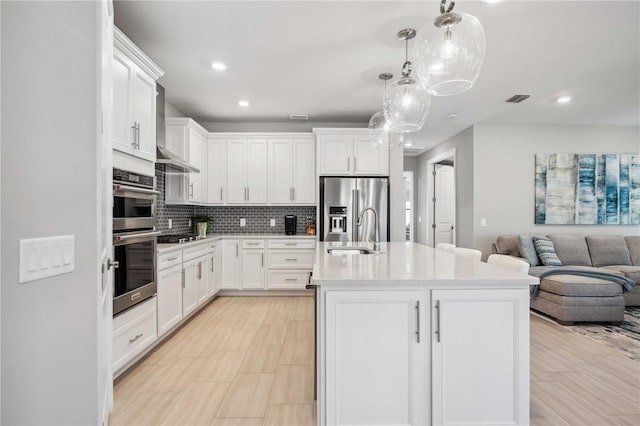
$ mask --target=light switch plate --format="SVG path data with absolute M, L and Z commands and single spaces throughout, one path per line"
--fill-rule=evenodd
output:
M 270 218 L 270 225 L 271 227 L 275 227 L 276 225 L 276 221 L 273 217 L 271 220 Z
M 20 240 L 19 266 L 19 283 L 29 282 L 35 280 L 71 272 L 75 270 L 75 236 L 72 235 L 33 239 L 26 239 Z
M 245 218 L 241 218 L 240 221 L 240 226 L 242 227 L 246 226 L 246 220 Z

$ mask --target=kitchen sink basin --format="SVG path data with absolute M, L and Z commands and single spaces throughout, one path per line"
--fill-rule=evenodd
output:
M 345 247 L 331 247 L 326 250 L 331 255 L 363 255 L 374 254 L 373 250 L 366 247 L 349 247 L 343 246 Z

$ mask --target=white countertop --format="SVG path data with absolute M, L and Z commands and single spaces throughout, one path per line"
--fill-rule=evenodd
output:
M 360 255 L 329 255 L 326 249 L 332 246 L 364 246 L 373 249 L 372 243 L 337 243 L 317 242 L 312 282 L 317 285 L 362 284 L 366 285 L 377 284 L 402 284 L 413 285 L 417 284 L 444 285 L 459 284 L 467 286 L 496 284 L 523 287 L 540 282 L 537 277 L 518 274 L 496 266 L 466 258 L 419 244 L 402 242 L 382 243 L 380 253 Z
M 169 243 L 157 244 L 157 249 L 158 253 L 161 253 L 169 251 L 191 247 L 197 245 L 225 239 L 308 239 L 315 240 L 318 235 L 310 235 L 302 234 L 288 235 L 279 233 L 259 234 L 224 234 L 214 233 L 212 234 L 207 234 L 206 238 L 181 244 L 175 243 Z

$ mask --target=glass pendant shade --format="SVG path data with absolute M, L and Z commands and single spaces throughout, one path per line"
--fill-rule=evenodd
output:
M 388 147 L 389 143 L 389 137 L 390 127 L 387 121 L 383 111 L 379 111 L 374 114 L 371 118 L 368 126 L 370 138 L 376 148 L 384 148 Z
M 430 94 L 437 96 L 446 96 L 458 94 L 468 90 L 473 86 L 477 79 L 484 60 L 486 47 L 486 38 L 483 28 L 478 19 L 471 15 L 464 13 L 447 13 L 442 15 L 433 23 L 429 22 L 419 31 L 416 38 L 414 66 L 418 76 Z M 446 26 L 447 17 L 452 24 Z
M 423 127 L 430 109 L 431 99 L 429 94 L 421 82 L 411 76 L 401 78 L 390 85 L 387 90 L 387 96 L 384 103 L 384 114 L 391 131 L 402 133 L 417 132 Z

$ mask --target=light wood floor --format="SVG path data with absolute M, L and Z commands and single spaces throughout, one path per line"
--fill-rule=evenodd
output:
M 113 412 L 110 419 L 110 425 L 257 425 L 300 426 L 315 425 L 315 412 L 313 400 L 313 299 L 309 297 L 223 297 L 215 300 L 167 341 L 115 383 Z M 531 425 L 640 425 L 640 362 L 634 361 L 605 344 L 570 331 L 548 320 L 531 315 Z

